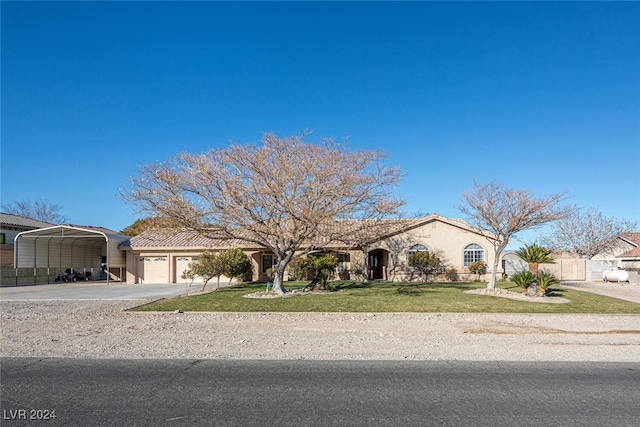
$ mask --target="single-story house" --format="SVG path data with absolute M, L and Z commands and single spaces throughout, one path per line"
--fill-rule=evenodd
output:
M 14 239 L 20 232 L 33 230 L 53 226 L 52 224 L 17 215 L 5 213 L 0 213 L 0 265 L 5 266 L 13 266 L 14 262 Z
M 364 271 L 365 253 L 368 258 L 370 280 L 404 281 L 417 279 L 418 274 L 407 265 L 407 257 L 411 252 L 428 251 L 437 255 L 448 269 L 454 268 L 462 281 L 473 277 L 466 267 L 474 261 L 483 261 L 487 266 L 486 276 L 491 274 L 494 254 L 493 245 L 481 232 L 460 219 L 450 219 L 434 214 L 419 219 L 389 220 L 384 227 L 379 228 L 379 233 L 371 237 L 364 243 L 325 242 L 317 245 L 316 253 L 332 253 L 339 259 L 338 274 L 344 278 L 355 278 Z M 267 281 L 267 269 L 274 265 L 275 257 L 271 251 L 252 243 L 214 239 L 189 230 L 148 230 L 120 245 L 120 249 L 126 253 L 126 283 L 177 283 L 183 281 L 182 275 L 189 263 L 197 260 L 199 255 L 206 250 L 215 252 L 235 247 L 241 248 L 251 258 L 253 265 L 252 281 Z

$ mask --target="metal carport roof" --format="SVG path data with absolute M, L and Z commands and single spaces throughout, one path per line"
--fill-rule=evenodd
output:
M 117 248 L 130 237 L 111 232 L 105 229 L 65 225 L 44 228 L 21 232 L 14 239 L 15 243 L 14 264 L 16 268 L 73 268 L 77 269 L 88 268 L 99 268 L 105 266 L 109 268 L 126 267 L 126 254 Z

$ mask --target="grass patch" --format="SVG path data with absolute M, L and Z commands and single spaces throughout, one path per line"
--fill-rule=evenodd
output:
M 265 290 L 265 283 L 246 283 L 221 289 L 215 292 L 201 295 L 166 299 L 138 307 L 133 311 L 144 311 L 225 312 L 458 312 L 481 313 L 595 313 L 618 314 L 640 314 L 640 304 L 585 292 L 555 287 L 548 298 L 563 297 L 572 301 L 566 304 L 552 304 L 536 303 L 486 296 L 463 294 L 467 290 L 486 287 L 486 283 L 443 283 L 337 282 L 336 288 L 339 292 L 283 298 L 265 299 L 245 298 L 244 295 Z M 519 288 L 509 282 L 501 282 L 496 286 L 518 292 Z M 303 287 L 305 282 L 289 282 L 285 288 L 291 289 Z

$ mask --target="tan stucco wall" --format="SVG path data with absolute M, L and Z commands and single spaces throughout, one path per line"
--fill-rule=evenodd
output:
M 442 221 L 435 220 L 411 230 L 380 241 L 370 246 L 368 250 L 381 249 L 389 251 L 388 264 L 388 280 L 407 280 L 416 275 L 407 266 L 408 249 L 415 244 L 421 244 L 427 247 L 431 253 L 436 254 L 444 264 L 446 268 L 455 268 L 460 280 L 472 280 L 474 277 L 464 265 L 464 248 L 471 244 L 478 244 L 484 249 L 485 261 L 487 268 L 486 274 L 480 278 L 487 279 L 491 273 L 494 259 L 493 245 L 484 237 L 478 234 Z M 498 274 L 502 273 L 500 263 L 498 269 Z

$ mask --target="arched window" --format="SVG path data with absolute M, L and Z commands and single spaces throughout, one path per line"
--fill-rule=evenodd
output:
M 415 244 L 409 248 L 408 253 L 410 255 L 414 254 L 418 252 L 427 252 L 429 251 L 427 247 L 421 244 Z
M 476 244 L 469 244 L 464 250 L 464 266 L 467 266 L 473 263 L 473 262 L 480 261 L 484 262 L 484 249 L 480 245 Z

